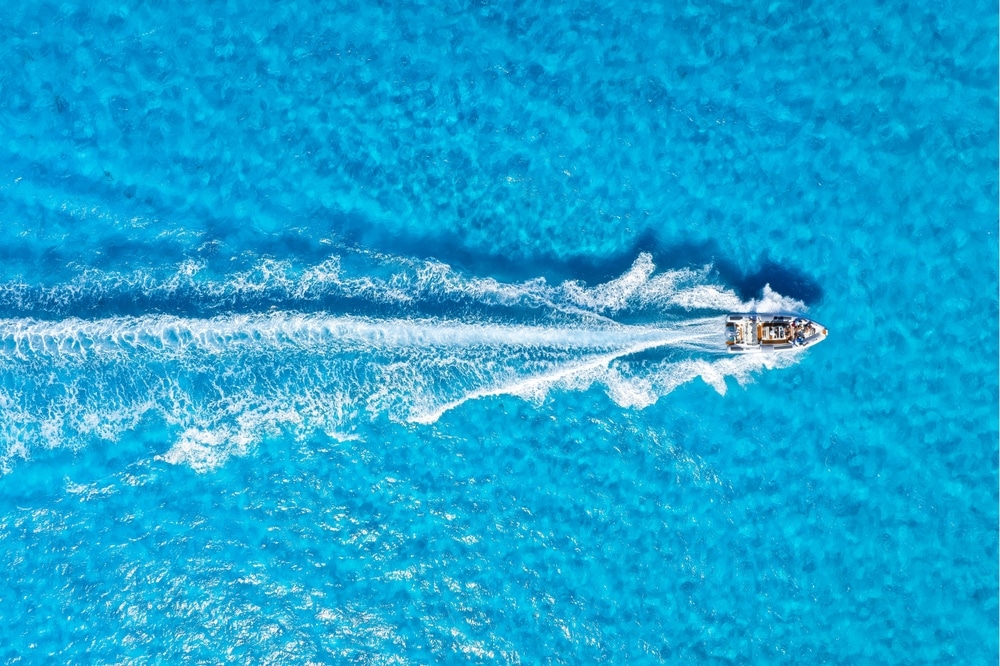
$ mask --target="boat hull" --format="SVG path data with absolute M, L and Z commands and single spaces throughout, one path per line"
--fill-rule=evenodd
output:
M 755 314 L 728 314 L 725 322 L 726 346 L 729 353 L 739 354 L 756 353 L 792 353 L 814 346 L 826 339 L 828 332 L 826 328 L 816 322 L 801 316 L 753 313 Z

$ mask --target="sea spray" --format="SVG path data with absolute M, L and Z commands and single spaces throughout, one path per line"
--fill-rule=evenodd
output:
M 45 286 L 35 304 L 19 302 L 37 316 L 10 316 L 0 321 L 0 422 L 6 448 L 0 455 L 4 470 L 37 447 L 85 447 L 101 441 L 114 441 L 147 420 L 163 424 L 172 440 L 162 458 L 204 470 L 249 451 L 271 433 L 290 432 L 301 438 L 317 432 L 338 438 L 351 437 L 362 423 L 379 418 L 424 425 L 472 399 L 508 394 L 539 402 L 556 390 L 579 390 L 601 385 L 612 400 L 625 407 L 642 408 L 697 376 L 725 394 L 727 376 L 744 383 L 757 369 L 795 362 L 787 358 L 735 358 L 724 355 L 721 315 L 704 312 L 760 309 L 762 303 L 742 303 L 732 291 L 712 281 L 709 269 L 657 272 L 649 255 L 641 255 L 623 277 L 592 287 L 573 281 L 551 287 L 543 278 L 516 284 L 466 276 L 441 263 L 371 256 L 370 274 L 356 274 L 364 256 L 351 255 L 352 273 L 340 257 L 303 269 L 262 259 L 249 273 L 235 273 L 224 279 L 200 275 L 201 269 L 189 262 L 167 277 L 94 273 L 70 285 Z M 150 303 L 149 312 L 94 317 L 94 302 Z M 801 306 L 768 291 L 764 301 L 772 307 Z M 19 287 L 10 284 L 0 292 L 8 301 Z

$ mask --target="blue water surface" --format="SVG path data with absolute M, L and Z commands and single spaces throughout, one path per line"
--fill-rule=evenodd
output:
M 476 3 L 400 2 L 6 3 L 0 11 L 0 570 L 0 659 L 6 663 L 830 663 L 994 663 L 998 656 L 998 8 L 977 0 L 946 2 Z M 827 342 L 784 359 L 729 358 L 718 351 L 726 311 L 803 311 L 830 328 Z

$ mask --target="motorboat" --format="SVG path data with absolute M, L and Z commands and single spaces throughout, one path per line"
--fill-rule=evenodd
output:
M 826 328 L 816 322 L 801 316 L 754 313 L 756 314 L 730 314 L 726 316 L 725 328 L 727 349 L 731 353 L 748 353 L 796 351 L 813 346 L 826 339 L 828 332 Z

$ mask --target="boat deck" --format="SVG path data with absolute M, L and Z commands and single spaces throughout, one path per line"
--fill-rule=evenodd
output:
M 826 338 L 828 332 L 825 328 L 806 318 L 787 315 L 773 315 L 763 314 L 737 315 L 727 316 L 726 325 L 726 344 L 730 352 L 741 353 L 756 351 L 777 351 L 808 347 Z
M 779 344 L 788 343 L 792 342 L 793 326 L 782 323 L 762 323 L 757 325 L 758 331 L 758 340 L 764 344 Z

